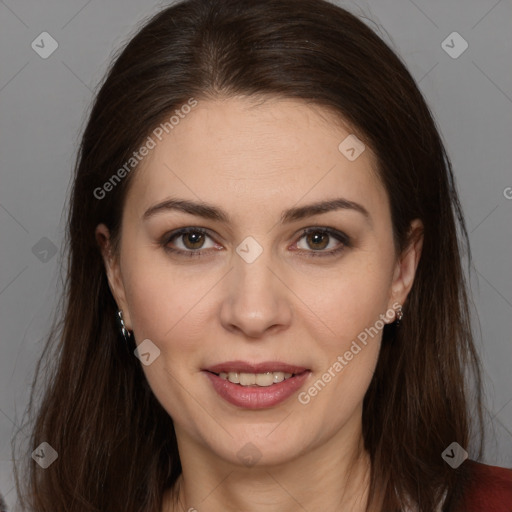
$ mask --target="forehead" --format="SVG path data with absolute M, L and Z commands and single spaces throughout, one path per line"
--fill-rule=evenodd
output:
M 155 145 L 134 173 L 127 200 L 133 212 L 140 218 L 150 206 L 171 196 L 182 197 L 216 204 L 239 215 L 253 216 L 256 211 L 281 211 L 285 201 L 289 206 L 343 195 L 348 199 L 364 203 L 375 210 L 387 207 L 387 197 L 378 177 L 376 159 L 368 146 L 356 146 L 357 152 L 365 148 L 356 159 L 347 159 L 346 146 L 356 140 L 349 126 L 326 109 L 298 100 L 273 98 L 264 101 L 240 97 L 212 100 L 202 100 L 188 113 L 181 116 L 178 123 L 158 138 L 152 135 Z

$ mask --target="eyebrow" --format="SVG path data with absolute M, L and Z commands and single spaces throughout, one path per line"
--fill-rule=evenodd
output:
M 230 218 L 227 212 L 216 206 L 203 202 L 198 202 L 182 199 L 169 199 L 152 206 L 143 214 L 142 219 L 146 220 L 160 213 L 171 211 L 179 211 L 191 214 L 203 218 L 221 222 L 226 224 L 230 224 Z M 285 224 L 300 220 L 308 217 L 333 211 L 340 210 L 350 210 L 358 212 L 364 216 L 367 221 L 371 224 L 371 217 L 367 209 L 360 204 L 343 198 L 337 198 L 331 200 L 316 202 L 304 206 L 291 208 L 283 211 L 280 218 L 280 223 Z

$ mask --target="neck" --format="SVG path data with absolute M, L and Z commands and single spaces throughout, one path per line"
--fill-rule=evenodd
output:
M 351 440 L 340 432 L 328 441 L 285 463 L 275 465 L 246 467 L 232 464 L 204 452 L 204 448 L 192 443 L 186 442 L 186 450 L 180 450 L 183 471 L 174 487 L 166 492 L 164 499 L 164 512 L 201 512 L 206 509 L 210 512 L 237 512 L 241 510 L 252 512 L 264 510 L 268 512 L 295 512 L 302 509 L 311 512 L 349 510 L 353 512 L 365 512 L 371 473 L 370 457 L 363 447 L 362 436 L 354 434 Z

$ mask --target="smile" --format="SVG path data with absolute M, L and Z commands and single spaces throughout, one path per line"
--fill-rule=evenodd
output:
M 301 367 L 282 364 L 266 363 L 258 365 L 243 364 L 235 363 L 218 365 L 201 371 L 208 379 L 209 383 L 217 395 L 229 403 L 240 408 L 251 409 L 261 409 L 273 407 L 283 402 L 300 389 L 311 374 L 310 370 Z M 275 371 L 270 370 L 272 366 Z

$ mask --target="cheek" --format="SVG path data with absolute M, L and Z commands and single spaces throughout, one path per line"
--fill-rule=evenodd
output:
M 339 348 L 356 337 L 367 328 L 372 327 L 388 307 L 388 300 L 390 289 L 389 269 L 387 264 L 370 255 L 360 255 L 338 269 L 331 272 L 328 278 L 312 279 L 307 284 L 298 282 L 295 289 L 305 304 L 310 305 L 316 316 L 316 322 L 323 322 L 328 330 L 334 337 L 333 348 Z
M 385 323 L 381 316 L 386 314 L 388 306 L 389 284 L 389 273 L 388 262 L 376 251 L 366 251 L 332 274 L 332 279 L 320 281 L 315 288 L 301 287 L 300 293 L 306 304 L 312 304 L 315 317 L 311 320 L 310 329 L 321 354 L 321 362 L 317 374 L 303 397 L 303 403 L 311 399 L 315 403 L 314 407 L 320 418 L 328 416 L 333 428 L 347 417 L 362 401 L 373 375 L 378 358 L 382 333 Z
M 197 319 L 208 306 L 207 296 L 200 300 L 211 286 L 203 278 L 202 285 L 200 279 L 195 280 L 179 279 L 179 270 L 151 265 L 142 265 L 140 259 L 137 267 L 128 272 L 129 278 L 125 286 L 132 324 L 137 345 L 149 338 L 160 350 L 159 356 L 149 365 L 142 365 L 142 369 L 155 396 L 172 418 L 189 424 L 193 423 L 195 401 L 190 402 L 190 393 L 195 393 L 194 388 L 189 386 L 191 364 L 204 342 L 204 333 L 201 337 L 196 334 L 197 326 L 202 323 Z M 189 408 L 178 404 L 192 404 Z
M 303 394 L 299 398 L 308 413 L 309 417 L 322 418 L 324 432 L 328 434 L 337 431 L 340 425 L 347 421 L 361 405 L 373 377 L 379 354 L 383 328 L 385 324 L 381 317 L 387 310 L 388 283 L 385 272 L 379 271 L 376 266 L 363 265 L 364 272 L 349 272 L 324 285 L 320 300 L 316 300 L 314 309 L 316 316 L 316 345 L 321 355 L 321 364 Z
M 162 260 L 161 256 L 148 255 L 146 265 L 139 258 L 127 266 L 125 287 L 132 326 L 137 340 L 148 338 L 160 344 L 175 336 L 175 331 L 185 328 L 189 328 L 195 323 L 191 321 L 201 308 L 202 303 L 206 297 L 202 298 L 213 284 L 213 280 L 205 276 L 194 276 L 177 266 L 174 267 Z

